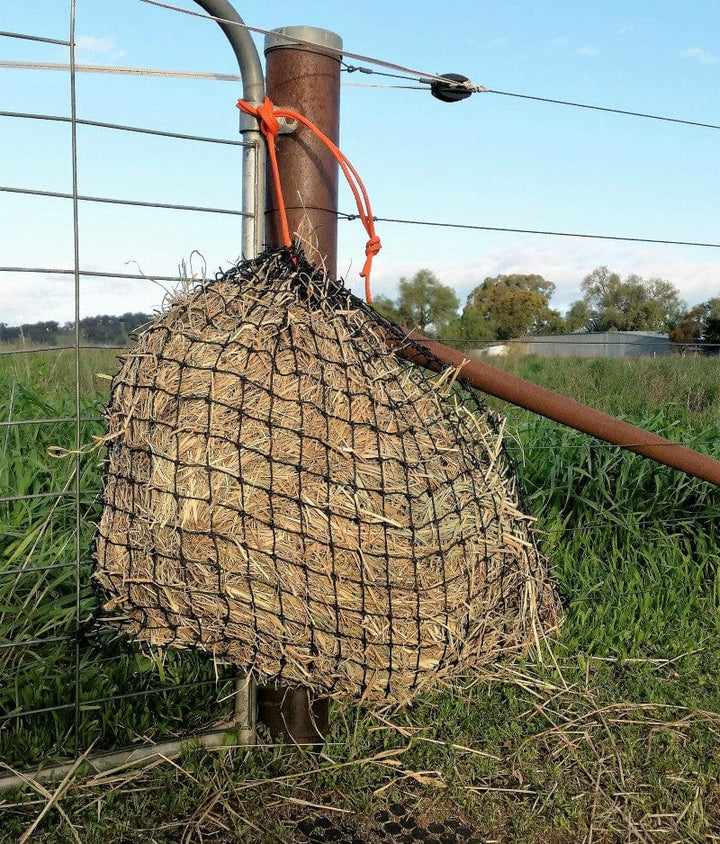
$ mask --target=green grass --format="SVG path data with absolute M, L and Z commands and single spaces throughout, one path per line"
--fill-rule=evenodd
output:
M 99 634 L 92 621 L 100 606 L 91 584 L 91 546 L 99 504 L 102 455 L 94 440 L 104 432 L 99 418 L 108 383 L 103 376 L 117 367 L 112 351 L 83 352 L 80 362 L 80 402 L 82 456 L 51 457 L 50 449 L 75 450 L 75 353 L 63 352 L 0 357 L 0 421 L 65 420 L 0 427 L 0 567 L 0 676 L 0 711 L 4 716 L 0 733 L 0 759 L 15 767 L 31 768 L 97 742 L 99 746 L 127 745 L 140 737 L 157 738 L 184 731 L 187 723 L 204 723 L 209 708 L 216 709 L 215 668 L 197 654 L 170 652 L 162 662 L 142 653 L 111 634 Z M 76 529 L 76 507 L 79 503 L 80 536 Z M 168 689 L 162 695 L 145 693 L 155 688 Z M 190 684 L 190 688 L 173 692 L 173 686 Z
M 85 841 L 173 841 L 234 832 L 237 840 L 292 840 L 293 798 L 365 811 L 395 796 L 417 801 L 418 812 L 459 812 L 483 834 L 504 841 L 705 841 L 720 833 L 720 603 L 719 557 L 720 495 L 715 487 L 516 409 L 503 407 L 508 415 L 507 448 L 516 460 L 527 507 L 534 515 L 566 610 L 562 636 L 537 660 L 499 668 L 493 677 L 429 695 L 415 706 L 382 719 L 349 703 L 334 703 L 331 735 L 323 756 L 312 759 L 278 747 L 218 754 L 190 750 L 177 768 L 162 767 L 114 786 L 81 775 L 63 798 L 62 807 Z M 162 665 L 117 638 L 77 638 L 76 602 L 83 621 L 98 604 L 88 584 L 90 549 L 100 478 L 99 453 L 81 457 L 81 572 L 76 593 L 74 498 L 0 502 L 0 568 L 19 572 L 0 578 L 0 643 L 70 635 L 73 641 L 0 649 L 0 712 L 27 711 L 72 701 L 76 675 L 85 701 L 129 694 L 113 703 L 75 709 L 5 721 L 0 733 L 0 758 L 17 767 L 28 768 L 97 741 L 96 749 L 174 734 L 217 719 L 223 683 L 173 692 L 172 685 L 213 679 L 212 667 L 195 654 L 169 652 Z M 651 360 L 511 360 L 502 364 L 524 376 L 720 459 L 720 360 L 671 358 Z M 48 458 L 48 446 L 74 447 L 73 423 L 0 427 L 0 497 L 62 490 L 74 478 L 75 458 Z M 74 416 L 73 355 L 47 354 L 0 358 L 0 421 Z M 93 352 L 81 361 L 83 416 L 96 417 L 108 386 L 93 373 L 113 371 L 113 355 Z M 27 794 L 6 799 L 0 819 L 0 840 L 14 840 L 40 810 Z M 34 833 L 37 841 L 69 841 L 68 825 L 52 810 Z M 102 427 L 94 421 L 83 423 L 83 440 L 89 443 Z M 162 695 L 132 696 L 158 686 L 168 688 Z
M 655 358 L 643 357 L 618 359 L 604 358 L 547 359 L 538 357 L 510 355 L 506 358 L 493 358 L 493 365 L 509 370 L 532 382 L 549 388 L 611 414 L 639 420 L 662 409 L 668 423 L 678 421 L 696 430 L 718 419 L 720 412 L 720 358 L 668 356 Z

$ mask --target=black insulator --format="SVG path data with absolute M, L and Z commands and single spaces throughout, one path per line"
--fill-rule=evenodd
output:
M 444 102 L 455 102 L 466 99 L 471 96 L 472 92 L 469 88 L 449 84 L 438 79 L 432 81 L 431 86 L 431 92 L 434 97 Z M 442 74 L 442 79 L 447 80 L 451 83 L 464 83 L 469 81 L 468 77 L 459 74 L 451 73 Z

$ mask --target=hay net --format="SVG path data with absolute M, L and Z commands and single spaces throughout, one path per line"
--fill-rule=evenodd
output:
M 523 652 L 557 621 L 555 593 L 519 502 L 515 477 L 503 450 L 500 425 L 451 368 L 436 375 L 398 358 L 388 347 L 412 344 L 405 333 L 296 254 L 277 248 L 179 294 L 140 334 L 114 379 L 106 413 L 108 451 L 94 575 L 120 628 L 155 647 L 195 647 L 253 674 L 259 682 L 306 686 L 319 695 L 350 695 L 388 704 L 407 703 L 426 686 L 468 673 L 482 665 Z

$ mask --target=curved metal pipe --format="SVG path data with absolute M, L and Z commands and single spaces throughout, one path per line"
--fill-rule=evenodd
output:
M 256 118 L 242 114 L 240 122 L 240 130 L 247 145 L 243 150 L 242 173 L 242 257 L 253 258 L 262 251 L 264 240 L 265 185 L 265 146 Z M 237 58 L 243 85 L 243 99 L 254 105 L 262 105 L 265 95 L 264 75 L 260 58 L 254 43 L 239 14 L 227 0 L 194 0 L 200 7 L 215 18 L 228 40 Z
M 212 16 L 219 19 L 218 23 L 225 34 L 237 58 L 242 78 L 243 90 L 243 98 L 254 104 L 262 104 L 264 97 L 264 77 L 260 58 L 254 43 L 239 14 L 227 0 L 195 0 L 196 3 Z

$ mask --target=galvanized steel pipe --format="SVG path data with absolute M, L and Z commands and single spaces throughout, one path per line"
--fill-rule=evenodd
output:
M 241 113 L 240 130 L 247 145 L 243 150 L 242 165 L 242 226 L 241 245 L 243 258 L 252 258 L 261 253 L 264 243 L 265 179 L 265 144 L 256 118 Z M 240 16 L 227 0 L 194 0 L 198 5 L 211 15 L 219 19 L 218 23 L 226 36 L 236 56 L 242 79 L 243 99 L 254 105 L 263 104 L 265 94 L 264 77 L 260 58 L 254 43 Z

